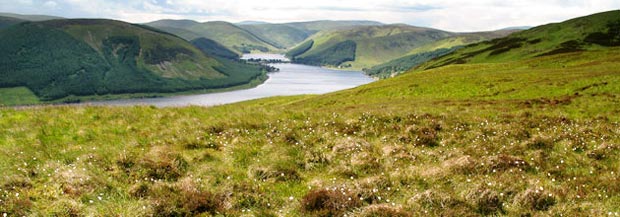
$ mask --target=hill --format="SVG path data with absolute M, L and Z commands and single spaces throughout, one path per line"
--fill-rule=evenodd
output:
M 286 24 L 252 24 L 250 25 L 240 25 L 240 27 L 268 42 L 272 44 L 281 49 L 285 49 L 294 46 L 303 41 L 311 35 L 311 33 L 291 26 Z
M 9 215 L 91 215 L 138 216 L 166 215 L 343 216 L 601 216 L 618 214 L 620 155 L 620 107 L 620 52 L 617 47 L 602 46 L 595 49 L 502 61 L 487 57 L 496 62 L 452 64 L 427 70 L 419 69 L 352 89 L 328 94 L 269 98 L 215 107 L 159 108 L 145 106 L 125 107 L 72 107 L 0 108 L 0 187 L 0 209 Z
M 8 27 L 22 22 L 26 22 L 26 20 L 17 19 L 17 18 L 8 17 L 0 16 L 0 30 Z
M 28 15 L 9 13 L 1 13 L 0 11 L 0 16 L 5 17 L 10 17 L 22 20 L 31 21 L 42 21 L 58 19 L 66 19 L 62 17 L 61 17 L 45 15 Z
M 258 21 L 244 21 L 240 22 L 234 24 L 236 25 L 256 25 L 265 24 L 269 24 L 268 22 Z
M 454 33 L 433 29 L 412 26 L 401 24 L 396 24 L 392 25 L 368 26 L 360 26 L 351 28 L 336 30 L 319 32 L 289 51 L 287 55 L 296 62 L 305 64 L 316 65 L 323 65 L 334 67 L 360 69 L 370 68 L 377 65 L 409 55 L 415 55 L 420 53 L 431 52 L 438 49 L 447 48 L 499 37 L 506 35 L 513 31 L 506 30 L 491 32 L 467 33 Z M 351 58 L 330 59 L 327 55 L 337 46 L 346 41 L 352 41 L 356 48 L 354 53 L 347 54 Z M 348 50 L 352 52 L 353 48 Z
M 471 45 L 457 51 L 450 55 L 448 55 L 423 65 L 422 68 L 431 68 L 451 64 L 497 62 L 510 61 L 550 55 L 562 53 L 567 53 L 588 50 L 598 50 L 620 45 L 620 11 L 611 11 L 574 19 L 559 23 L 545 25 L 536 27 L 513 34 L 507 37 Z
M 380 26 L 385 24 L 378 22 L 374 21 L 354 20 L 343 20 L 339 21 L 335 20 L 320 20 L 316 21 L 300 22 L 285 23 L 285 24 L 293 27 L 310 33 L 311 34 L 317 33 L 321 31 L 332 30 L 339 30 L 348 29 L 353 27 L 368 26 Z
M 199 23 L 194 21 L 184 20 L 161 20 L 145 24 L 177 35 L 178 35 L 190 41 L 201 37 L 213 40 L 240 54 L 242 53 L 259 52 L 278 52 L 279 48 L 246 30 L 231 23 L 218 21 Z
M 467 33 L 458 33 L 453 36 L 424 44 L 408 52 L 405 56 L 368 68 L 361 69 L 368 75 L 378 78 L 383 78 L 395 76 L 432 59 L 448 54 L 465 45 L 487 40 L 503 37 L 520 30 L 497 30 L 499 31 Z
M 238 54 L 233 51 L 230 50 L 224 46 L 210 39 L 204 38 L 198 38 L 191 41 L 191 42 L 195 47 L 199 49 L 204 53 L 208 54 L 208 55 L 220 57 L 233 60 L 235 59 L 239 59 L 240 57 Z
M 382 24 L 378 22 L 368 21 L 336 21 L 325 20 L 321 21 L 299 22 L 276 24 L 268 24 L 270 23 L 260 24 L 240 25 L 240 27 L 245 29 L 264 40 L 269 42 L 282 49 L 292 48 L 314 34 L 321 31 L 344 29 L 360 26 L 377 26 Z
M 69 97 L 115 94 L 154 93 L 167 93 L 183 91 L 222 88 L 246 84 L 262 75 L 261 69 L 257 67 L 211 57 L 206 55 L 186 41 L 176 36 L 147 27 L 110 20 L 52 20 L 40 22 L 28 22 L 15 25 L 0 32 L 0 87 L 26 87 L 42 101 L 58 100 Z

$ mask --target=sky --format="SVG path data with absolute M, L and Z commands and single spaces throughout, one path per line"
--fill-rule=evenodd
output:
M 493 30 L 517 26 L 535 26 L 553 22 L 558 22 L 599 12 L 620 9 L 620 0 L 312 0 L 308 1 L 284 0 L 0 0 L 0 12 L 53 15 L 69 18 L 104 18 L 121 20 L 136 23 L 142 23 L 163 19 L 190 19 L 200 21 L 212 21 L 217 20 L 236 22 L 252 20 L 276 23 L 317 20 L 371 20 L 386 23 L 401 23 L 458 32 Z

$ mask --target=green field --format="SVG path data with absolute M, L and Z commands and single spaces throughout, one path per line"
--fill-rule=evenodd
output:
M 39 103 L 39 100 L 35 94 L 26 87 L 16 87 L 14 88 L 0 88 L 0 106 L 23 105 L 35 104 Z
M 537 58 L 507 63 L 455 65 L 421 72 L 412 72 L 349 90 L 318 96 L 278 97 L 209 108 L 195 107 L 159 109 L 151 107 L 40 107 L 18 110 L 7 108 L 0 110 L 0 166 L 3 176 L 0 209 L 11 214 L 74 214 L 93 215 L 99 213 L 114 215 L 179 215 L 204 213 L 232 215 L 283 215 L 288 216 L 350 213 L 356 215 L 463 215 L 525 214 L 540 215 L 601 215 L 611 212 L 619 212 L 618 161 L 620 138 L 618 119 L 620 96 L 620 53 L 616 51 L 592 51 Z
M 620 51 L 615 43 L 614 26 L 606 27 L 610 17 L 619 11 L 589 16 L 582 20 L 597 20 L 600 28 L 587 32 L 564 30 L 562 41 L 550 42 L 543 37 L 539 43 L 523 43 L 521 47 L 500 52 L 503 57 L 488 55 L 511 45 L 511 37 L 472 45 L 396 76 L 351 89 L 327 94 L 267 98 L 214 107 L 157 108 L 152 106 L 117 107 L 69 106 L 43 106 L 0 109 L 0 212 L 9 216 L 194 216 L 556 216 L 614 216 L 620 214 L 620 115 Z M 562 47 L 565 39 L 578 40 L 584 49 L 512 59 L 508 57 L 538 44 L 548 44 L 545 48 L 552 51 Z M 558 28 L 568 28 L 579 19 L 565 23 L 535 28 L 531 30 L 545 32 Z M 587 40 L 590 34 L 607 40 L 604 46 Z M 469 52 L 463 62 L 445 63 L 452 58 L 462 57 Z M 528 30 L 520 34 L 534 34 Z

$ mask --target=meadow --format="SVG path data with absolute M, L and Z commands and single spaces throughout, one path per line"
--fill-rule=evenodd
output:
M 395 78 L 383 80 L 352 89 L 328 94 L 269 98 L 213 107 L 158 108 L 146 106 L 124 107 L 44 106 L 0 109 L 0 212 L 9 216 L 55 215 L 60 216 L 189 216 L 451 216 L 507 215 L 512 216 L 620 216 L 619 160 L 620 144 L 620 73 L 620 50 L 610 49 L 602 51 L 584 51 L 509 62 L 454 65 L 424 71 L 412 70 Z

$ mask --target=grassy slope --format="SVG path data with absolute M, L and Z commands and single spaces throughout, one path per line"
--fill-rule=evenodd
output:
M 109 94 L 173 92 L 201 89 L 223 88 L 248 83 L 262 73 L 260 68 L 229 61 L 224 62 L 206 55 L 186 41 L 173 35 L 137 25 L 108 20 L 54 20 L 41 22 L 20 24 L 0 32 L 2 52 L 3 77 L 0 84 L 4 87 L 26 86 L 43 100 L 53 100 L 73 95 L 79 96 Z M 50 62 L 54 64 L 44 64 Z
M 454 65 L 423 71 L 415 71 L 352 89 L 319 96 L 278 97 L 209 108 L 195 107 L 158 109 L 151 107 L 45 107 L 22 109 L 0 109 L 0 171 L 3 176 L 0 209 L 11 214 L 105 214 L 136 216 L 209 213 L 291 216 L 348 213 L 359 216 L 407 216 L 538 215 L 597 216 L 620 213 L 619 163 L 620 152 L 619 109 L 620 97 L 620 52 L 615 47 L 506 62 Z
M 324 21 L 298 22 L 289 23 L 275 24 L 264 23 L 266 24 L 255 24 L 241 25 L 239 26 L 251 32 L 255 35 L 283 49 L 291 48 L 300 43 L 312 35 L 321 31 L 342 29 L 351 28 L 357 26 L 369 26 L 382 25 L 381 23 L 369 21 L 331 21 L 328 20 Z
M 264 52 L 276 52 L 280 50 L 268 42 L 260 38 L 248 31 L 230 23 L 220 21 L 200 23 L 194 21 L 182 20 L 161 20 L 145 24 L 147 25 L 167 31 L 181 36 L 188 40 L 193 40 L 202 37 L 208 38 L 217 42 L 225 46 L 230 49 L 240 53 L 260 50 Z
M 422 73 L 409 73 L 350 90 L 319 96 L 280 97 L 211 108 L 196 107 L 169 109 L 142 107 L 119 108 L 57 107 L 0 110 L 2 131 L 0 138 L 4 190 L 2 208 L 8 212 L 63 213 L 141 215 L 208 211 L 238 215 L 248 210 L 255 215 L 278 214 L 290 216 L 316 213 L 312 194 L 345 206 L 325 208 L 336 213 L 411 212 L 415 215 L 461 215 L 502 213 L 512 215 L 528 213 L 536 215 L 599 215 L 618 211 L 620 190 L 617 186 L 619 131 L 617 105 L 620 99 L 618 52 L 597 51 L 540 58 L 511 63 L 479 64 L 446 67 Z
M 354 41 L 357 45 L 355 60 L 351 63 L 354 68 L 362 68 L 372 66 L 403 55 L 415 47 L 449 36 L 449 33 L 436 30 L 427 29 L 401 25 L 386 25 L 384 26 L 365 26 L 344 30 L 320 32 L 307 40 L 314 40 L 313 47 L 301 55 L 294 57 L 301 59 L 325 56 L 325 51 L 331 47 L 343 41 L 350 40 Z
M 55 16 L 41 15 L 28 15 L 9 13 L 0 13 L 0 16 L 7 17 L 17 18 L 18 19 L 30 21 L 43 21 L 57 19 L 63 19 L 65 18 Z
M 357 46 L 355 61 L 343 63 L 348 66 L 350 64 L 352 68 L 357 69 L 369 68 L 402 57 L 432 51 L 443 48 L 447 48 L 477 42 L 507 35 L 510 31 L 483 32 L 477 33 L 451 33 L 438 30 L 402 25 L 385 25 L 381 26 L 365 26 L 346 29 L 326 31 L 320 32 L 305 41 L 314 41 L 314 45 L 307 52 L 297 55 L 296 58 L 300 59 L 309 58 L 325 58 L 324 52 L 331 46 L 345 40 L 352 40 L 356 42 Z M 291 50 L 298 50 L 300 46 L 305 46 L 304 42 Z M 287 55 L 291 56 L 292 52 Z
M 412 50 L 405 56 L 368 68 L 364 69 L 365 73 L 371 76 L 379 78 L 385 78 L 397 75 L 430 60 L 447 54 L 465 45 L 487 40 L 503 37 L 520 30 L 497 30 L 499 31 L 468 33 L 461 33 L 454 36 L 443 39 L 430 43 L 425 44 Z
M 606 47 L 599 44 L 588 42 L 588 35 L 599 32 L 607 32 L 612 26 L 615 32 L 610 34 L 615 36 L 615 43 L 620 45 L 620 19 L 620 11 L 615 10 L 554 24 L 550 24 L 533 28 L 513 34 L 508 37 L 477 44 L 459 50 L 452 54 L 424 65 L 423 68 L 430 68 L 448 64 L 459 63 L 499 62 L 522 59 L 554 53 L 572 52 L 582 50 L 588 50 L 607 49 Z
M 229 59 L 237 59 L 240 57 L 238 54 L 213 40 L 209 39 L 202 37 L 204 38 L 198 38 L 191 41 L 192 44 L 203 52 L 210 55 L 211 56 L 216 56 Z
M 281 49 L 284 49 L 292 47 L 303 41 L 310 36 L 310 33 L 293 27 L 286 24 L 255 24 L 251 25 L 240 25 L 240 27 L 248 31 L 266 41 L 276 46 Z
M 16 24 L 23 22 L 25 22 L 25 20 L 9 17 L 0 16 L 0 30 Z
M 0 88 L 0 106 L 21 105 L 35 104 L 39 103 L 38 97 L 31 91 L 27 88 L 23 87 L 15 87 L 11 88 Z

